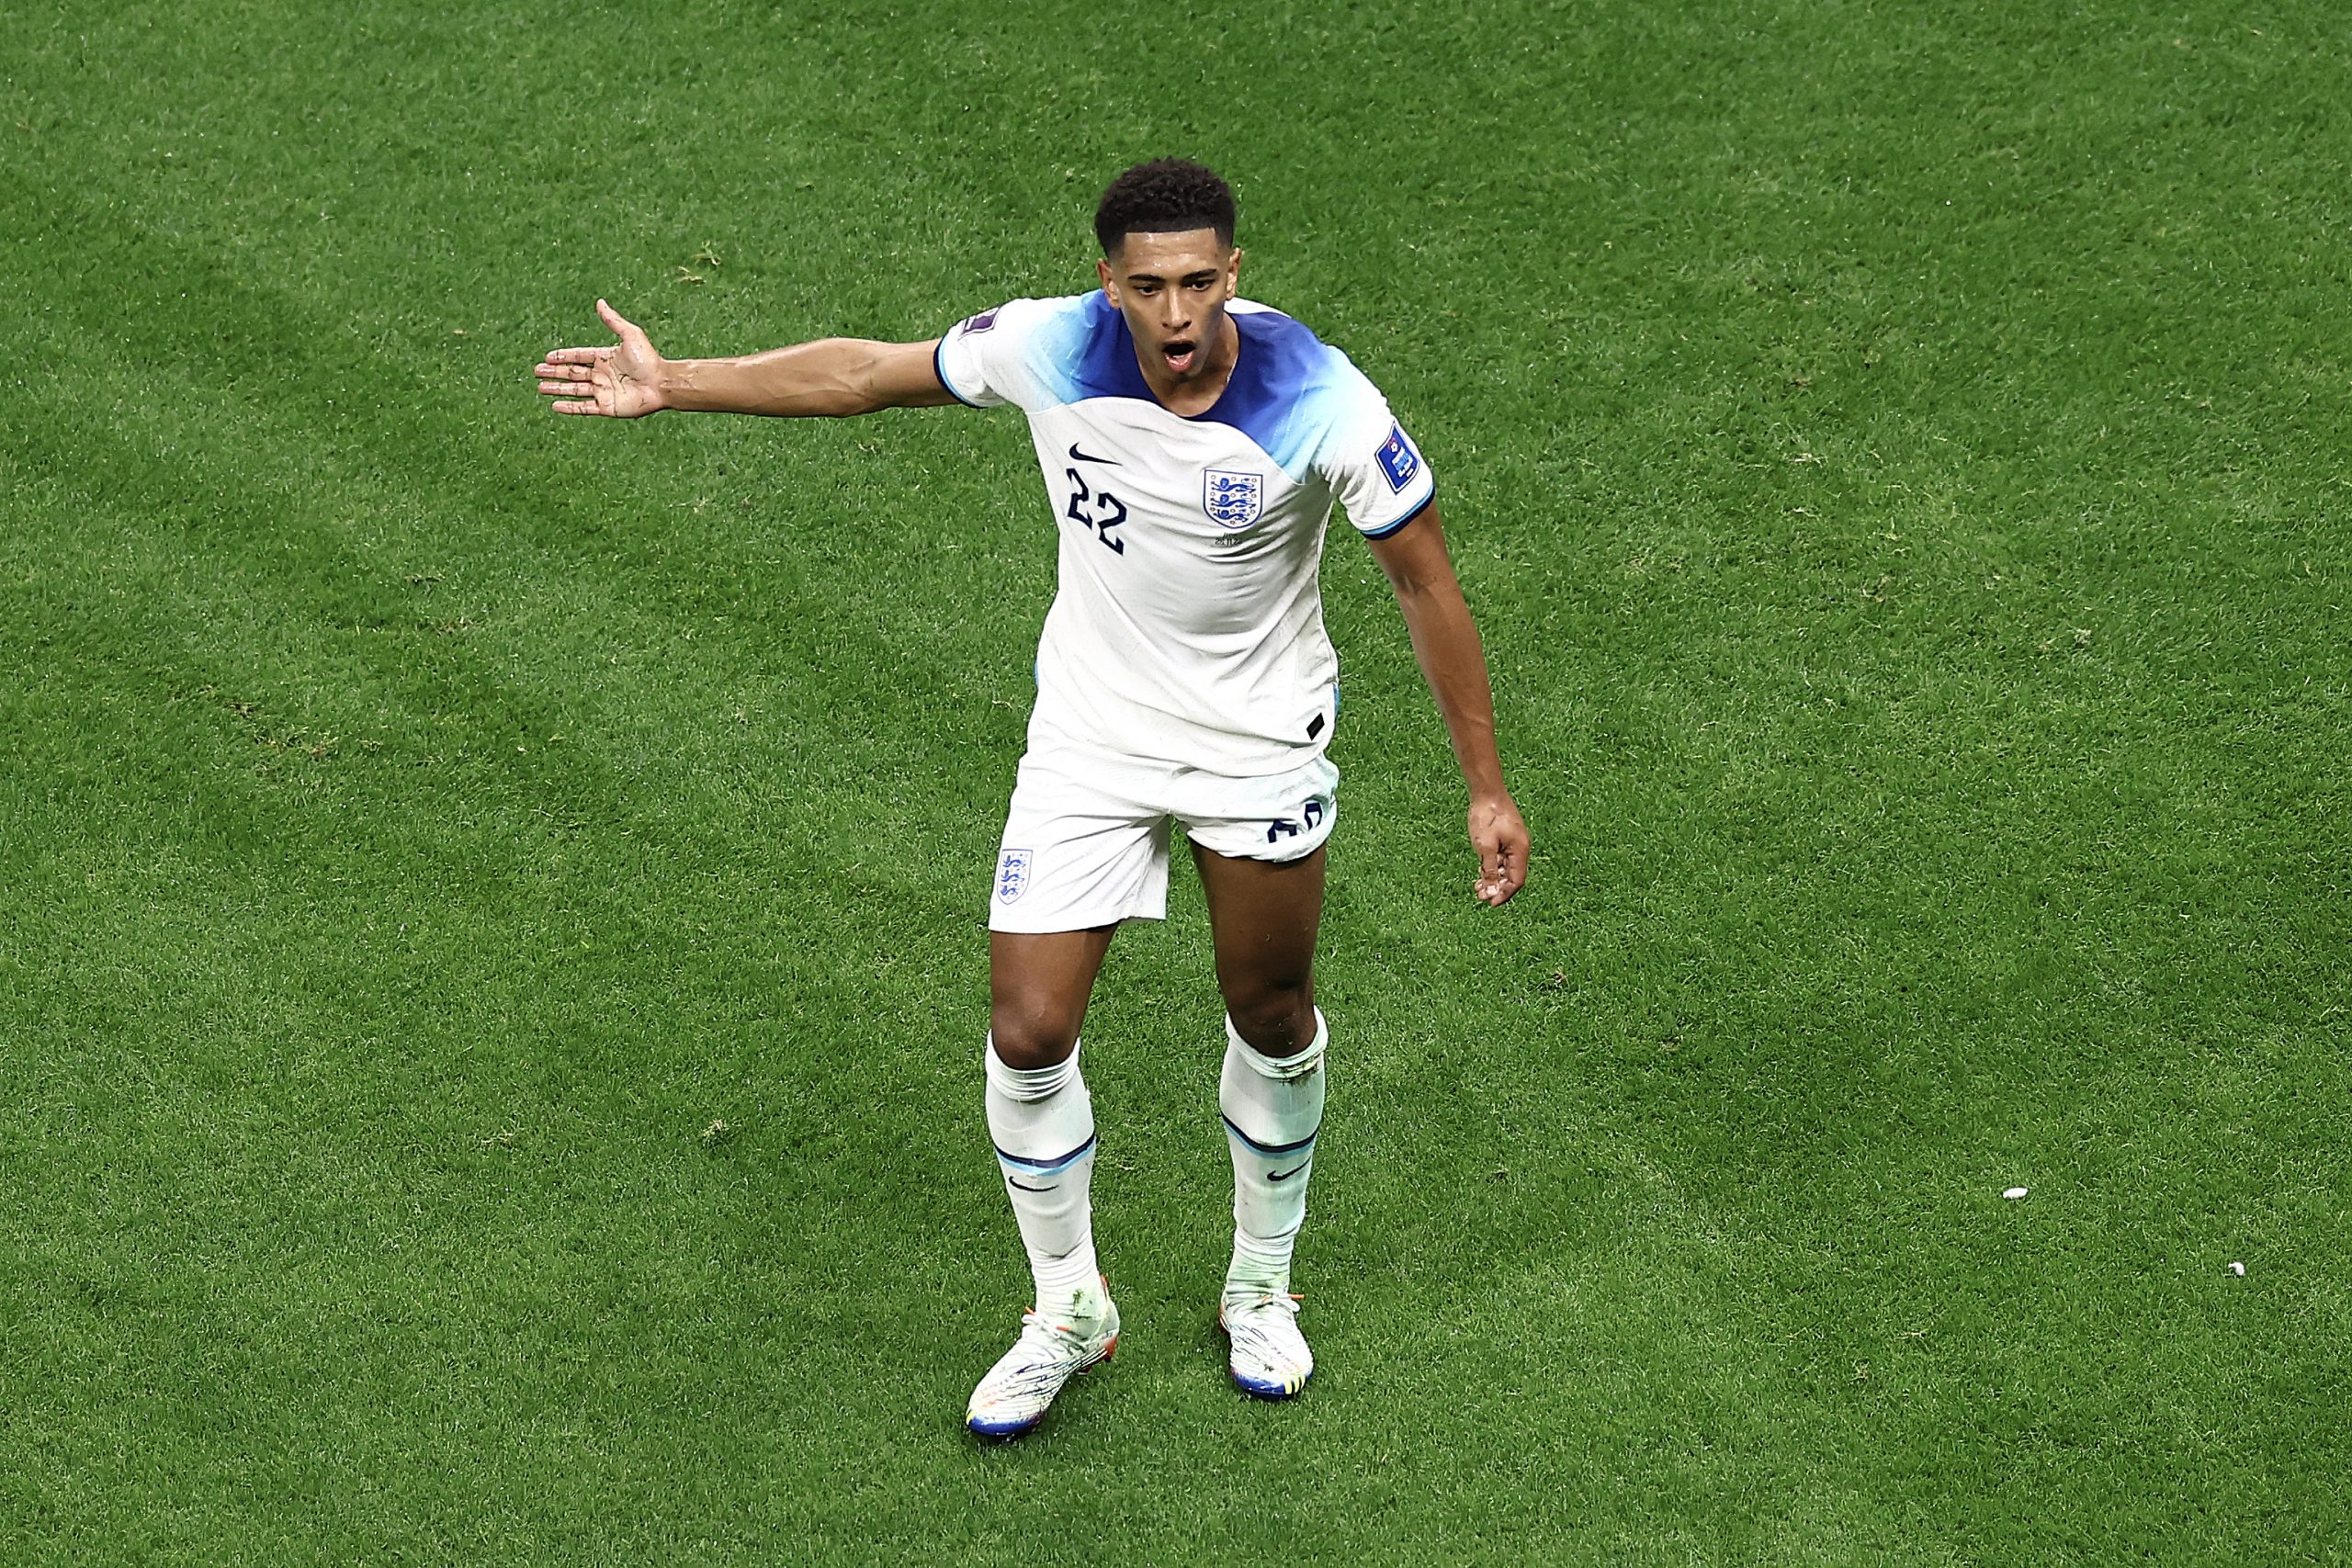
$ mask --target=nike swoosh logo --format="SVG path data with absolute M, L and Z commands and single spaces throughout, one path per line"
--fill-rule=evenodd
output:
M 1117 460 L 1099 457 L 1083 452 L 1077 444 L 1073 443 L 1069 449 L 1069 456 L 1071 459 L 1102 464 L 1108 466 L 1122 466 Z
M 1288 1171 L 1277 1173 L 1269 1173 L 1267 1179 L 1271 1182 L 1280 1182 L 1305 1171 L 1311 1164 L 1311 1160 L 1298 1166 Z
M 1057 1184 L 1046 1186 L 1035 1186 L 1020 1182 L 1008 1177 L 1007 1181 L 1010 1186 L 1024 1190 L 1035 1192 L 1049 1192 L 1057 1190 Z

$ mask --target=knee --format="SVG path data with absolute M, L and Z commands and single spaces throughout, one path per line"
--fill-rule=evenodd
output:
M 1228 1017 L 1232 1027 L 1251 1048 L 1269 1057 L 1280 1059 L 1307 1049 L 1314 1042 L 1318 1028 L 1310 985 L 1256 987 L 1246 995 L 1227 997 Z
M 1049 1006 L 1025 1004 L 1018 999 L 998 999 L 991 1007 L 990 1039 L 998 1058 L 1008 1067 L 1025 1072 L 1055 1066 L 1068 1059 L 1077 1046 L 1080 1021 Z

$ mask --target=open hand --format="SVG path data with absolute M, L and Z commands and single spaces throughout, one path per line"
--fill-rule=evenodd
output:
M 617 344 L 599 347 L 567 347 L 551 351 L 535 368 L 538 391 L 554 400 L 549 405 L 554 412 L 632 419 L 655 412 L 665 406 L 660 392 L 662 361 L 641 328 L 623 318 L 600 298 L 596 310 L 606 326 L 620 339 Z
M 1476 897 L 1491 908 L 1508 901 L 1525 882 L 1530 844 L 1528 829 L 1515 803 L 1508 795 L 1473 801 L 1467 823 L 1470 837 L 1480 859 L 1480 874 L 1475 886 Z

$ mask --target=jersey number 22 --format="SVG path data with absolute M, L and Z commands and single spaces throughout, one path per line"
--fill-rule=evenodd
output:
M 1099 541 L 1116 553 L 1124 554 L 1125 541 L 1114 536 L 1113 530 L 1127 519 L 1127 510 L 1124 502 L 1108 491 L 1091 491 L 1077 469 L 1069 468 L 1066 472 L 1074 488 L 1066 511 L 1067 516 L 1092 531 Z

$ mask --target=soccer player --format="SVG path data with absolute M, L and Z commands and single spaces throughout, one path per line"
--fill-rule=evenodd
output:
M 535 370 L 555 412 L 634 418 L 668 409 L 784 416 L 849 416 L 898 407 L 1014 404 L 1026 413 L 1058 540 L 1057 588 L 1036 653 L 1037 692 L 989 897 L 991 1022 L 984 1056 L 986 1116 L 1036 1290 L 1018 1339 L 975 1388 L 966 1417 L 973 1432 L 1004 1438 L 1033 1428 L 1068 1380 L 1112 1355 L 1121 1325 L 1092 1242 L 1089 1190 L 1097 1134 L 1080 1065 L 1080 1032 L 1096 975 L 1120 921 L 1164 918 L 1171 825 L 1182 826 L 1206 895 L 1216 976 L 1227 1012 L 1220 1102 L 1235 1173 L 1235 1240 L 1219 1307 L 1234 1382 L 1263 1399 L 1295 1395 L 1313 1372 L 1290 1275 L 1324 1105 L 1329 1032 L 1313 999 L 1312 971 L 1339 774 L 1327 755 L 1340 707 L 1335 655 L 1322 623 L 1317 569 L 1335 499 L 1388 576 L 1467 786 L 1477 899 L 1500 906 L 1523 885 L 1529 833 L 1502 778 L 1483 649 L 1445 550 L 1430 468 L 1375 388 L 1346 357 L 1288 316 L 1239 298 L 1233 194 L 1208 168 L 1171 158 L 1128 168 L 1104 192 L 1096 215 L 1099 291 L 1000 304 L 922 344 L 825 339 L 740 358 L 663 359 L 640 329 L 598 301 L 617 344 L 553 350 Z

